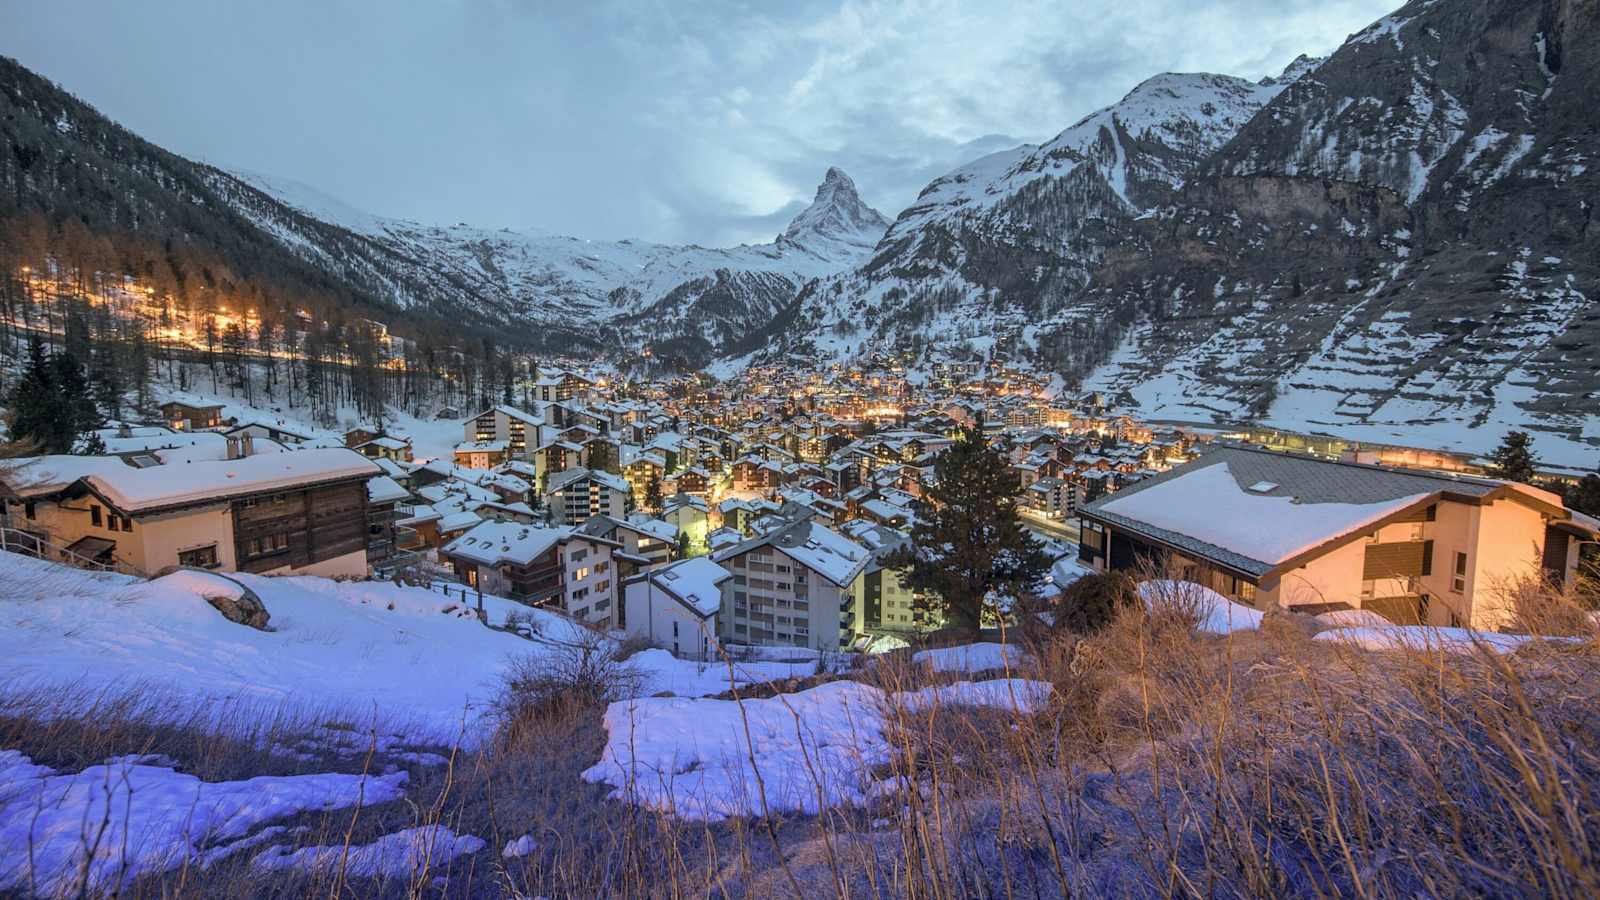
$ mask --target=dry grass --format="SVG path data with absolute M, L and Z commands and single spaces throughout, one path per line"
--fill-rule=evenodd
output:
M 360 844 L 404 827 L 437 823 L 490 842 L 483 852 L 391 882 L 354 881 L 330 873 L 262 874 L 249 866 L 250 851 L 207 871 L 179 870 L 135 883 L 131 896 L 912 897 L 1205 896 L 1205 897 L 1600 896 L 1600 657 L 1590 631 L 1583 632 L 1564 610 L 1567 599 L 1530 588 L 1518 624 L 1535 633 L 1589 634 L 1576 642 L 1533 645 L 1510 655 L 1369 652 L 1311 639 L 1312 626 L 1292 616 L 1268 616 L 1261 629 L 1225 637 L 1200 636 L 1191 628 L 1197 609 L 1123 607 L 1109 625 L 1090 635 L 1029 634 L 1030 662 L 1000 674 L 1050 681 L 1055 691 L 1047 711 L 1029 717 L 1006 710 L 888 709 L 893 762 L 878 774 L 898 787 L 868 809 L 837 809 L 816 817 L 769 815 L 717 824 L 687 822 L 608 799 L 609 788 L 582 782 L 580 773 L 600 757 L 605 701 L 630 689 L 615 661 L 578 648 L 517 669 L 499 706 L 503 724 L 495 740 L 471 752 L 434 749 L 451 757 L 448 766 L 412 766 L 407 801 L 298 818 L 295 844 Z M 110 696 L 91 718 L 70 718 L 38 706 L 12 705 L 0 720 L 0 742 L 63 769 L 126 753 L 164 752 L 207 779 L 269 772 L 356 771 L 386 762 L 373 758 L 264 758 L 259 749 L 326 716 L 235 714 L 231 719 Z M 852 675 L 894 693 L 952 679 L 918 670 L 904 656 L 865 667 Z M 532 835 L 539 848 L 526 857 L 503 859 L 500 848 L 522 835 Z

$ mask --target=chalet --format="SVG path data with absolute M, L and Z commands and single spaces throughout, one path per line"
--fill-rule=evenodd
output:
M 704 546 L 708 527 L 708 505 L 704 498 L 688 494 L 673 494 L 664 501 L 661 518 L 672 525 L 677 531 L 687 534 L 691 546 Z
M 280 573 L 363 576 L 367 573 L 368 503 L 367 481 L 380 473 L 378 466 L 345 448 L 325 448 L 134 468 L 115 457 L 50 456 L 25 459 L 0 476 L 9 526 L 32 536 L 41 552 L 53 546 L 64 559 L 99 563 L 149 574 L 179 565 L 266 574 Z
M 579 533 L 613 541 L 620 545 L 619 553 L 626 553 L 641 569 L 667 564 L 676 545 L 677 529 L 664 521 L 637 514 L 625 520 L 603 515 L 591 517 L 578 526 Z
M 624 597 L 617 623 L 629 636 L 642 637 L 654 644 L 668 649 L 677 657 L 699 660 L 712 660 L 717 650 L 717 618 L 722 606 L 723 587 L 732 580 L 733 574 L 705 556 L 675 562 L 670 565 L 629 578 L 624 584 Z
M 381 435 L 355 446 L 353 449 L 372 459 L 386 459 L 396 462 L 411 462 L 413 458 L 412 444 L 409 438 L 403 439 L 385 435 Z
M 583 445 L 562 441 L 554 441 L 537 447 L 533 454 L 533 461 L 536 469 L 547 482 L 554 474 L 582 466 Z
M 654 483 L 659 492 L 662 488 L 662 481 L 667 469 L 665 461 L 659 454 L 652 452 L 643 452 L 634 456 L 622 466 L 622 473 L 631 488 L 636 502 L 642 504 L 649 491 L 649 485 Z
M 400 504 L 410 500 L 411 493 L 387 475 L 379 475 L 367 480 L 367 519 L 368 523 L 367 558 L 369 565 L 376 569 L 390 566 L 403 557 L 403 550 L 409 546 L 414 547 L 417 542 L 414 530 L 399 524 L 401 517 Z
M 589 380 L 570 372 L 562 372 L 541 376 L 535 381 L 533 389 L 535 399 L 543 403 L 562 402 L 587 397 L 593 385 Z
M 345 447 L 352 449 L 382 435 L 381 431 L 359 426 L 348 430 L 343 434 L 342 439 Z
M 313 440 L 312 436 L 273 424 L 258 422 L 247 422 L 233 425 L 222 432 L 226 437 L 235 437 L 249 435 L 257 440 L 270 440 L 288 446 L 305 444 Z
M 1511 614 L 1508 585 L 1540 577 L 1562 586 L 1574 579 L 1579 545 L 1600 537 L 1600 521 L 1565 508 L 1557 495 L 1521 484 L 1348 463 L 1231 445 L 1216 445 L 1200 459 L 1131 485 L 1083 507 L 1080 558 L 1096 568 L 1131 569 L 1150 559 L 1180 570 L 1183 576 L 1256 608 L 1282 607 L 1308 613 L 1365 608 L 1396 622 L 1497 629 L 1508 624 Z
M 737 461 L 733 466 L 733 486 L 735 490 L 764 492 L 777 488 L 784 480 L 783 467 L 780 463 L 755 456 L 746 456 Z
M 465 442 L 457 445 L 453 452 L 455 464 L 464 468 L 475 469 L 490 469 L 506 462 L 512 457 L 509 443 L 503 439 Z
M 711 474 L 701 467 L 690 467 L 663 478 L 663 492 L 668 493 L 678 493 L 703 497 L 709 493 L 711 482 Z
M 176 401 L 170 401 L 159 406 L 164 420 L 173 430 L 190 431 L 221 427 L 224 423 L 222 415 L 223 405 L 193 405 Z
M 727 642 L 805 647 L 834 652 L 853 641 L 855 633 L 854 583 L 870 561 L 870 553 L 864 547 L 806 518 L 776 530 L 713 552 L 711 559 L 733 573 L 733 578 L 724 584 L 722 614 L 719 618 L 720 637 Z
M 613 553 L 619 546 L 614 542 L 581 534 L 575 528 L 543 528 L 513 523 L 483 522 L 446 545 L 441 551 L 461 582 L 482 591 L 532 605 L 553 607 L 582 622 L 609 627 L 615 614 L 616 585 L 619 574 L 614 568 Z
M 605 515 L 617 518 L 625 517 L 630 489 L 628 483 L 619 476 L 579 468 L 549 475 L 544 497 L 553 523 L 559 525 L 574 525 L 596 515 Z

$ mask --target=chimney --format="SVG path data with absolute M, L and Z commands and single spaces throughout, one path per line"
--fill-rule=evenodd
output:
M 240 443 L 239 458 L 251 456 L 253 452 L 253 434 L 245 433 L 239 436 Z

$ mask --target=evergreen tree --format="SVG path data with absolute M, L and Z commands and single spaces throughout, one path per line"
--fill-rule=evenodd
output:
M 1491 463 L 1487 470 L 1492 477 L 1510 481 L 1532 484 L 1536 477 L 1537 458 L 1533 455 L 1530 436 L 1526 432 L 1514 431 L 1508 433 L 1499 446 L 1490 457 Z
M 647 484 L 644 501 L 645 507 L 651 511 L 657 511 L 661 508 L 663 501 L 659 477 L 652 476 Z
M 1576 484 L 1569 487 L 1566 492 L 1565 499 L 1566 504 L 1570 509 L 1593 516 L 1600 516 L 1600 474 L 1592 473 L 1586 475 Z
M 673 555 L 674 560 L 681 560 L 689 558 L 691 554 L 691 543 L 687 532 L 679 530 Z
M 981 626 L 985 604 L 997 596 L 1016 598 L 1040 585 L 1050 566 L 1039 543 L 1023 528 L 1016 506 L 1021 480 L 1002 456 L 985 442 L 980 427 L 964 429 L 960 439 L 937 459 L 934 465 L 935 482 L 927 491 L 928 502 L 920 502 L 911 545 L 886 559 L 887 567 L 901 571 L 904 583 L 923 597 L 918 606 L 942 613 L 948 625 L 973 631 Z
M 98 424 L 98 413 L 89 395 L 88 384 L 81 365 L 72 355 L 63 351 L 47 356 L 38 340 L 30 340 L 28 365 L 12 394 L 8 415 L 8 429 L 12 440 L 29 445 L 42 454 L 71 454 L 83 435 Z

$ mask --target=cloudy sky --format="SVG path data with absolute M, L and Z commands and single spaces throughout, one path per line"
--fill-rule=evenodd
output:
M 1299 53 L 1326 54 L 1352 33 L 1399 5 L 1401 0 L 920 0 L 872 3 L 859 0 L 543 2 L 528 0 L 274 0 L 248 3 L 229 0 L 41 0 L 5 4 L 0 48 L 141 134 L 176 152 L 217 165 L 295 179 L 370 212 L 428 222 L 539 229 L 594 238 L 631 237 L 712 245 L 768 240 L 808 201 L 829 164 L 849 172 L 867 200 L 892 218 L 933 177 L 986 152 L 1045 139 L 1160 71 L 1215 71 L 1256 78 L 1279 71 Z

